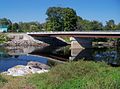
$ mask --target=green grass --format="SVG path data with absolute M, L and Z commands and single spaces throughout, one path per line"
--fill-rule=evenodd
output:
M 115 68 L 105 65 L 107 64 L 102 63 L 98 63 L 90 62 L 81 61 L 79 62 L 75 62 L 63 64 L 59 65 L 52 69 L 49 73 L 41 74 L 36 74 L 31 76 L 28 81 L 31 84 L 35 85 L 37 89 L 120 89 L 120 68 Z
M 14 89 L 14 88 L 10 88 L 9 86 L 10 85 L 14 85 L 13 84 L 16 86 L 15 89 L 20 89 L 19 88 L 24 86 L 29 87 L 33 87 L 29 89 L 120 89 L 120 67 L 111 67 L 107 65 L 104 63 L 97 63 L 89 61 L 80 61 L 76 62 L 71 62 L 63 64 L 58 65 L 51 69 L 50 72 L 41 74 L 34 74 L 26 76 L 22 78 L 14 77 L 13 80 L 11 79 L 9 80 L 12 81 L 12 84 L 10 82 L 10 84 L 8 79 L 7 87 L 9 87 L 10 89 Z M 19 81 L 17 83 L 17 85 L 15 81 Z M 23 82 L 23 86 L 22 84 Z M 5 89 L 7 89 L 6 87 Z
M 71 42 L 69 37 L 63 37 L 64 40 L 69 43 Z
M 0 75 L 0 87 L 2 87 L 6 82 L 7 84 L 7 80 Z

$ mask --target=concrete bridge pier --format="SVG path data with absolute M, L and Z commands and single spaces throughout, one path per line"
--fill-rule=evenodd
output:
M 71 49 L 78 49 L 82 48 L 83 49 L 88 48 L 92 48 L 92 39 L 88 38 L 84 38 L 76 37 L 70 37 L 71 45 Z
M 76 57 L 85 49 L 71 49 L 71 56 L 69 58 L 70 61 L 74 61 L 72 60 L 76 59 Z

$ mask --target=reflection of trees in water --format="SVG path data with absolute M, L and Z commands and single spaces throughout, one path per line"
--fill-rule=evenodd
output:
M 70 59 L 71 61 L 71 57 L 73 61 L 77 61 L 82 59 L 83 60 L 93 60 L 92 51 L 91 47 L 90 49 L 71 49 L 71 55 Z
M 120 48 L 116 46 L 116 47 L 107 48 L 101 49 L 94 49 L 94 53 L 93 51 L 95 58 L 94 60 L 97 61 L 103 61 L 111 65 L 115 66 L 119 66 L 120 64 L 120 53 L 119 55 L 120 51 L 119 52 Z
M 105 47 L 103 48 L 93 48 L 93 55 L 99 53 L 107 52 L 107 48 Z
M 71 53 L 70 48 L 70 46 L 64 46 L 66 47 L 61 47 L 60 49 L 55 51 L 55 53 L 63 56 L 70 56 L 70 51 Z
M 15 47 L 6 47 L 6 49 L 9 55 L 20 55 L 27 54 L 33 51 L 36 47 L 32 46 L 22 47 L 17 46 Z
M 42 56 L 55 59 L 63 61 L 67 61 L 65 60 L 69 59 L 70 54 L 70 50 L 68 46 L 62 47 L 48 46 L 41 49 L 37 48 L 32 52 L 30 53 L 29 54 Z
M 11 55 L 5 54 L 0 52 L 0 58 L 9 58 L 10 56 Z
M 7 58 L 11 56 L 9 54 L 8 56 L 7 50 L 4 49 L 6 48 L 0 47 L 0 58 Z
M 60 60 L 63 61 L 68 61 L 67 58 L 68 60 L 70 56 L 75 59 L 73 60 L 76 61 L 79 59 L 83 59 L 83 58 L 87 60 L 91 60 L 89 59 L 96 61 L 103 61 L 109 64 L 114 65 L 120 65 L 120 47 L 112 47 L 106 48 L 108 47 L 104 48 L 100 48 L 86 49 L 80 51 L 78 48 L 78 51 L 74 50 L 70 50 L 70 46 L 65 46 L 67 47 L 53 47 L 37 48 L 32 48 L 30 49 L 29 49 L 30 47 L 23 48 L 25 47 L 19 48 L 8 48 L 10 49 L 4 48 L 0 48 L 0 58 L 7 58 L 12 57 L 17 58 L 19 57 L 18 54 L 21 55 L 20 53 L 25 53 L 30 52 L 32 53 L 30 54 L 43 56 L 47 57 Z M 48 60 L 48 65 L 51 66 L 55 65 L 58 63 L 53 61 Z M 31 52 L 31 49 L 33 50 L 34 49 L 34 51 Z M 23 49 L 25 49 L 25 51 L 23 52 Z M 27 50 L 28 48 L 29 50 Z M 13 56 L 10 56 L 11 55 Z

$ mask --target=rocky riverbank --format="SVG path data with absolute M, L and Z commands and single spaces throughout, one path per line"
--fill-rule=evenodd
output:
M 5 46 L 47 46 L 49 45 L 41 42 L 40 44 L 40 42 L 36 42 L 28 40 L 11 40 L 13 41 L 9 41 L 5 43 Z
M 14 34 L 11 33 L 6 35 L 8 36 L 10 40 L 4 44 L 6 45 L 4 46 L 47 46 L 49 45 L 41 41 L 37 40 L 32 37 L 28 35 L 23 33 L 19 34 L 18 33 Z
M 50 68 L 48 65 L 43 64 L 39 62 L 35 62 L 31 61 L 32 62 L 28 62 L 28 64 L 26 66 L 22 65 L 18 65 L 14 67 L 9 69 L 5 72 L 0 73 L 6 75 L 19 76 L 23 76 L 28 74 L 41 73 L 48 72 Z

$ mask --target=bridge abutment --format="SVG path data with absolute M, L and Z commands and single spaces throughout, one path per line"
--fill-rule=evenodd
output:
M 71 49 L 76 49 L 83 48 L 81 49 L 88 48 L 92 48 L 92 39 L 88 38 L 84 38 L 76 37 L 70 37 L 71 43 Z

